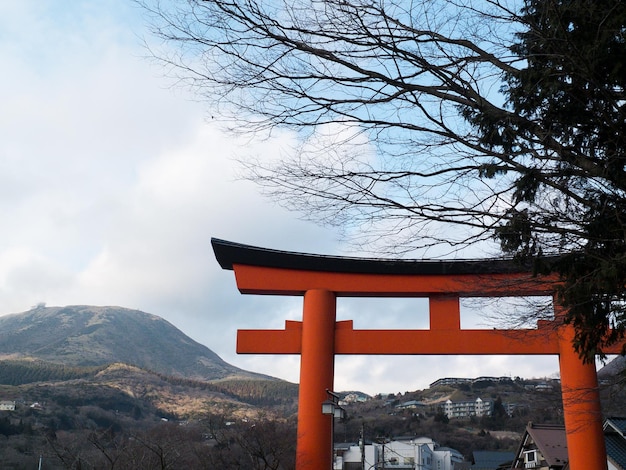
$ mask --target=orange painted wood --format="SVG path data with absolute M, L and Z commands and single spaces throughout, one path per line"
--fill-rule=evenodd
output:
M 322 414 L 322 402 L 328 398 L 326 390 L 333 390 L 334 378 L 334 337 L 336 310 L 336 300 L 333 292 L 321 290 L 311 290 L 306 293 L 304 297 L 300 378 L 298 416 L 296 466 L 297 470 L 314 470 L 331 469 L 333 452 L 332 431 L 333 417 Z
M 522 354 L 526 355 L 543 354 L 558 354 L 558 346 L 553 330 L 513 330 L 509 331 L 493 330 L 365 330 L 343 331 L 337 330 L 335 354 L 370 354 L 383 355 L 387 354 L 406 355 L 481 355 Z
M 559 354 L 561 349 L 556 332 L 557 325 L 552 322 L 541 322 L 538 329 L 499 330 L 451 329 L 419 330 L 353 330 L 351 321 L 337 322 L 335 330 L 335 354 L 404 355 L 534 355 Z M 301 323 L 299 328 L 292 326 L 284 330 L 237 330 L 237 354 L 301 354 Z M 604 349 L 606 354 L 617 354 L 621 353 L 622 343 Z
M 480 274 L 446 275 L 401 275 L 307 271 L 245 265 L 233 265 L 238 289 L 245 294 L 296 295 L 300 296 L 309 289 L 319 289 L 333 291 L 337 296 L 370 297 L 427 297 L 437 293 L 463 297 L 522 296 L 553 295 L 556 283 L 556 278 L 538 278 L 529 273 L 497 274 L 486 275 Z
M 460 302 L 458 297 L 444 296 L 434 296 L 429 298 L 429 308 L 430 330 L 456 330 L 460 329 Z
M 551 329 L 541 330 L 400 330 L 353 330 L 345 329 L 335 329 L 335 354 L 409 355 L 456 355 L 461 354 L 476 355 L 491 354 L 495 355 L 508 354 L 538 355 L 558 354 L 559 348 L 555 333 Z M 301 354 L 300 340 L 301 334 L 297 329 L 288 330 L 237 330 L 237 354 Z
M 570 325 L 565 325 L 560 329 L 559 336 L 561 348 L 559 358 L 564 417 L 570 470 L 607 470 L 607 461 L 603 427 L 603 420 L 595 364 L 584 364 L 572 347 L 574 336 L 574 328 Z

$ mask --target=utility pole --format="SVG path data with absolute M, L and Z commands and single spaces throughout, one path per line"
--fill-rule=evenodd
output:
M 377 463 L 376 468 L 385 469 L 385 445 L 387 441 L 388 440 L 384 437 L 380 437 L 376 439 L 381 445 L 382 452 L 381 453 L 380 468 Z
M 362 470 L 365 470 L 365 453 L 364 432 L 364 423 L 362 423 L 361 430 L 360 441 L 361 461 L 361 466 Z

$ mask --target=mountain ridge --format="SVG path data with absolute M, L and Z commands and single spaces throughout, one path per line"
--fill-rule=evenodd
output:
M 39 305 L 28 311 L 0 316 L 0 359 L 32 359 L 69 366 L 89 367 L 117 363 L 124 363 L 163 374 L 195 380 L 212 381 L 239 378 L 278 380 L 272 377 L 244 370 L 227 363 L 209 348 L 193 340 L 163 318 L 138 310 L 112 306 L 75 305 L 60 307 L 48 307 Z

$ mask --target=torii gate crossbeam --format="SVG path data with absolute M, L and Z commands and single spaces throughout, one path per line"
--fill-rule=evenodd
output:
M 339 354 L 404 354 L 408 355 L 513 354 L 547 354 L 559 356 L 565 422 L 571 470 L 607 469 L 596 371 L 594 364 L 584 364 L 573 349 L 573 328 L 561 321 L 563 312 L 555 305 L 555 321 L 539 321 L 536 329 L 490 330 L 464 330 L 460 328 L 459 299 L 465 297 L 496 297 L 553 296 L 557 285 L 555 277 L 535 277 L 530 270 L 508 260 L 436 261 L 392 260 L 334 257 L 271 250 L 212 239 L 212 244 L 217 260 L 224 269 L 234 270 L 238 288 L 243 294 L 288 295 L 303 296 L 303 322 L 287 321 L 284 330 L 238 330 L 237 352 L 253 354 L 299 354 L 301 358 L 296 470 L 331 469 L 332 421 L 321 413 L 321 404 L 326 398 L 326 390 L 332 390 L 334 379 L 334 355 Z M 352 321 L 336 321 L 336 297 L 428 297 L 430 313 L 430 330 L 353 330 Z M 620 353 L 619 345 L 606 353 Z

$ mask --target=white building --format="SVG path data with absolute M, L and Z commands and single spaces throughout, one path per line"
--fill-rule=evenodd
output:
M 432 388 L 439 386 L 454 386 L 464 384 L 473 384 L 479 382 L 511 382 L 511 378 L 504 376 L 497 377 L 489 376 L 482 376 L 475 378 L 467 378 L 449 377 L 441 378 L 430 384 L 429 387 Z
M 479 417 L 492 415 L 494 403 L 491 401 L 484 401 L 479 397 L 473 401 L 458 401 L 454 402 L 450 400 L 446 401 L 443 406 L 443 412 L 449 419 L 456 418 L 461 418 L 473 416 Z
M 14 411 L 16 406 L 16 402 L 14 401 L 9 401 L 3 400 L 5 401 L 0 401 L 0 411 Z
M 368 396 L 362 394 L 356 393 L 351 393 L 346 395 L 343 399 L 339 400 L 338 404 L 341 406 L 344 405 L 352 403 L 362 403 L 368 401 Z
M 335 446 L 335 456 L 333 466 L 333 470 L 362 470 L 364 463 L 366 469 L 375 468 L 375 465 L 378 460 L 378 449 L 377 445 L 366 445 L 362 446 L 350 444 L 347 445 L 339 444 Z M 364 453 L 364 457 L 362 460 L 362 450 Z
M 441 378 L 430 384 L 428 388 L 433 388 L 439 386 L 453 386 L 463 384 L 471 384 L 474 379 L 470 378 L 446 377 L 445 378 Z
M 363 463 L 361 449 L 357 444 L 347 447 L 337 446 L 334 470 L 356 470 L 367 469 L 388 470 L 392 469 L 399 470 L 454 470 L 456 465 L 464 461 L 463 456 L 456 450 L 440 446 L 430 438 L 420 437 L 421 438 L 400 439 L 382 444 L 363 445 L 364 455 Z

